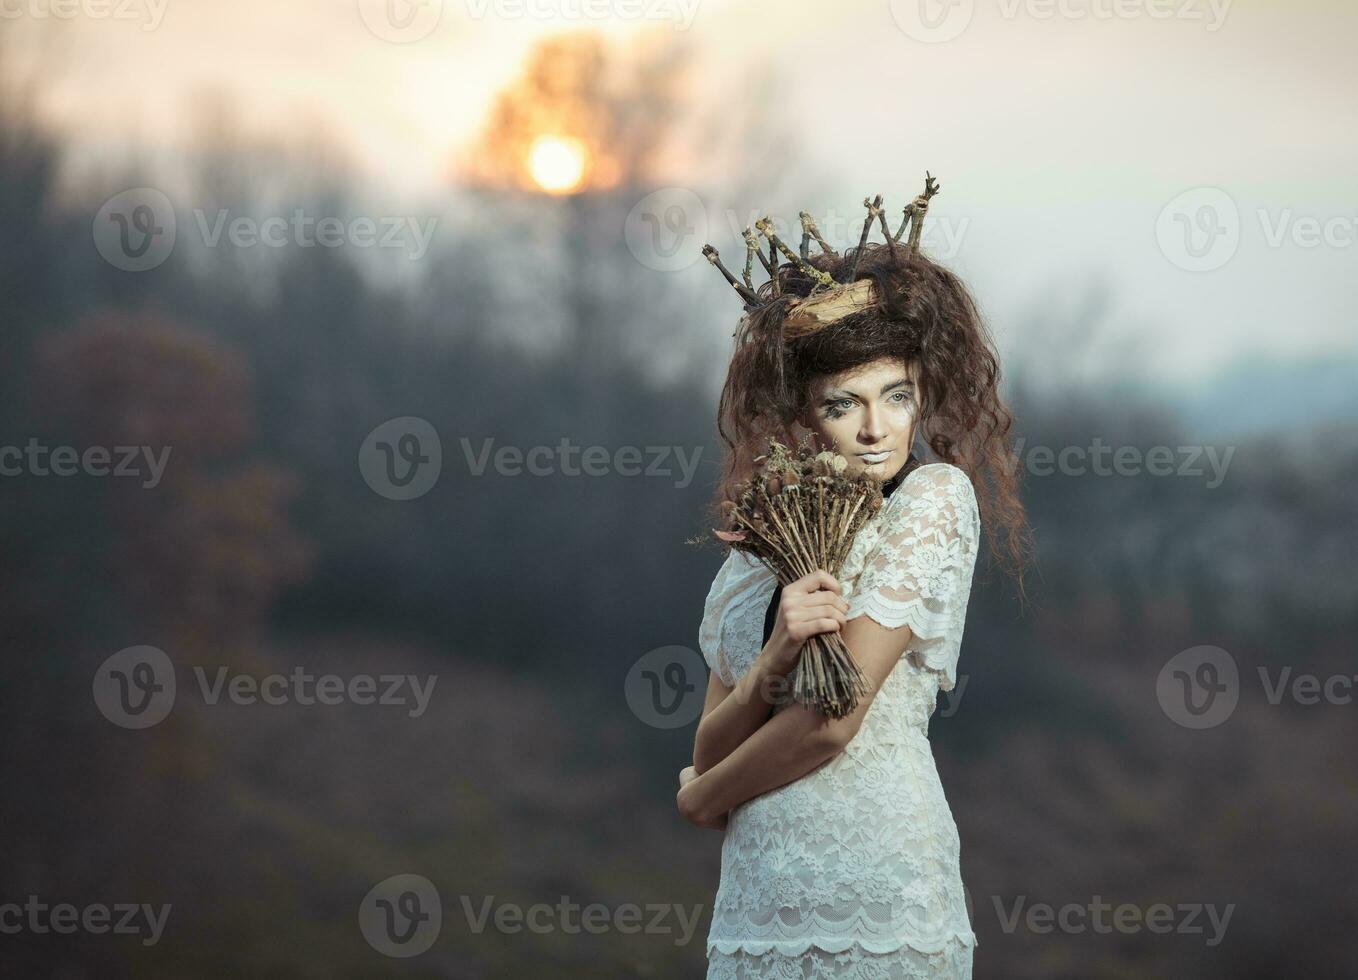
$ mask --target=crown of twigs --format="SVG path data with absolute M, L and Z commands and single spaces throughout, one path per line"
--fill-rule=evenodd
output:
M 931 198 L 941 190 L 936 180 L 926 171 L 925 189 L 904 208 L 901 225 L 893 236 L 889 231 L 881 194 L 863 201 L 867 214 L 852 267 L 845 282 L 840 282 L 810 263 L 810 244 L 813 237 L 823 253 L 839 258 L 838 253 L 824 240 L 810 214 L 804 211 L 799 212 L 802 234 L 799 252 L 795 253 L 775 234 L 769 216 L 763 216 L 753 227 L 769 241 L 768 256 L 764 254 L 756 234 L 748 226 L 743 232 L 747 252 L 740 280 L 723 265 L 717 249 L 706 243 L 701 252 L 721 273 L 743 299 L 746 315 L 780 298 L 780 288 L 777 272 L 781 254 L 815 282 L 811 294 L 790 301 L 784 315 L 783 332 L 785 337 L 793 338 L 812 333 L 850 314 L 876 303 L 871 279 L 855 281 L 858 265 L 874 221 L 879 222 L 887 246 L 894 257 L 898 245 L 917 255 L 924 220 Z M 760 298 L 752 281 L 753 261 L 757 255 L 773 286 L 769 299 Z M 901 241 L 908 227 L 910 235 L 903 245 Z

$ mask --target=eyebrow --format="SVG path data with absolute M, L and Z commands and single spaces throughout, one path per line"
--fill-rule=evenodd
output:
M 897 388 L 906 387 L 913 387 L 914 383 L 907 378 L 902 378 L 882 386 L 879 394 L 883 395 Z M 827 395 L 826 400 L 838 400 L 833 397 L 838 393 L 854 397 L 858 397 L 855 392 L 851 392 L 846 389 L 832 389 Z

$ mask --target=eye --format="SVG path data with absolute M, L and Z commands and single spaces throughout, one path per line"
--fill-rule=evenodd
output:
M 831 402 L 826 402 L 824 408 L 824 414 L 827 419 L 834 420 L 842 417 L 855 404 L 853 399 L 846 398 Z M 845 406 L 843 409 L 839 406 Z
M 898 391 L 892 395 L 892 400 L 899 403 L 911 400 L 912 394 L 907 391 Z

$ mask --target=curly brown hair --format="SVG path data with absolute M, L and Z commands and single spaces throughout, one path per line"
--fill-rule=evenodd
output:
M 920 434 L 938 460 L 959 466 L 972 480 L 991 557 L 1022 586 L 1023 572 L 1031 556 L 1031 536 L 1008 443 L 1013 416 L 999 395 L 1000 365 L 992 339 L 968 290 L 954 273 L 901 244 L 868 243 L 862 250 L 853 278 L 874 280 L 877 302 L 811 334 L 787 340 L 782 323 L 790 299 L 809 295 L 815 282 L 791 262 L 777 268 L 779 295 L 774 297 L 772 280 L 758 287 L 762 304 L 742 319 L 718 411 L 718 431 L 727 448 L 723 475 L 711 505 L 711 516 L 718 521 L 722 502 L 734 498 L 736 484 L 751 478 L 754 458 L 766 451 L 770 437 L 792 445 L 808 434 L 797 420 L 807 415 L 812 381 L 818 376 L 839 373 L 888 356 L 919 365 L 921 408 Z M 851 248 L 839 255 L 824 253 L 810 257 L 810 263 L 840 282 L 847 282 L 859 249 Z

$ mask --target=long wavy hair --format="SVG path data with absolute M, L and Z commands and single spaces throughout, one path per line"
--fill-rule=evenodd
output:
M 888 356 L 919 366 L 921 411 L 916 434 L 940 461 L 958 465 L 972 480 L 991 559 L 1015 578 L 1022 592 L 1023 572 L 1031 557 L 1031 536 L 1008 439 L 1014 417 L 999 395 L 1000 365 L 992 339 L 968 290 L 955 274 L 902 244 L 869 243 L 863 248 L 854 279 L 874 279 L 878 302 L 814 333 L 788 340 L 781 329 L 789 298 L 810 295 L 813 280 L 793 263 L 779 265 L 777 298 L 771 280 L 758 287 L 763 305 L 742 319 L 718 410 L 718 431 L 726 447 L 723 474 L 711 504 L 710 517 L 719 522 L 721 502 L 735 497 L 735 487 L 752 476 L 754 459 L 766 451 L 770 437 L 790 445 L 811 434 L 797 421 L 809 414 L 812 383 L 817 376 L 842 372 Z M 824 253 L 810 257 L 810 263 L 840 282 L 847 282 L 858 248 L 849 248 L 838 257 Z

